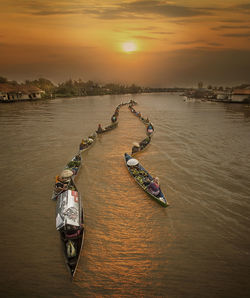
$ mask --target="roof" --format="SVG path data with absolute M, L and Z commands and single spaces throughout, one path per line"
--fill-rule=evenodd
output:
M 21 92 L 22 93 L 35 93 L 44 92 L 41 89 L 33 85 L 24 85 L 5 83 L 0 83 L 0 92 L 17 93 Z
M 250 89 L 234 89 L 232 93 L 236 95 L 250 95 Z

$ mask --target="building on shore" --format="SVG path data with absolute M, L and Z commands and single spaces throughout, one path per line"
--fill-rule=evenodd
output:
M 27 100 L 34 100 L 41 99 L 42 93 L 44 93 L 44 91 L 37 87 L 32 85 L 24 85 L 5 83 L 0 83 L 0 102 L 11 102 Z
M 232 91 L 231 100 L 234 102 L 250 102 L 250 87 L 243 89 L 235 89 Z

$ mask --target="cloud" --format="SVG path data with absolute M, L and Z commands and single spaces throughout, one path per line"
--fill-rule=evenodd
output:
M 240 4 L 235 6 L 235 8 L 244 13 L 249 13 L 250 9 L 250 3 L 246 3 L 244 4 Z
M 188 45 L 192 44 L 201 43 L 205 41 L 203 40 L 195 40 L 191 41 L 182 41 L 176 42 L 176 44 L 183 45 Z
M 232 37 L 239 38 L 246 37 L 250 37 L 250 32 L 246 32 L 248 33 L 229 33 L 221 34 L 221 36 L 226 37 Z
M 115 18 L 125 14 L 140 17 L 151 16 L 155 15 L 164 17 L 173 18 L 188 17 L 210 15 L 212 14 L 212 9 L 196 8 L 191 7 L 174 5 L 167 2 L 156 0 L 149 1 L 136 1 L 128 3 L 123 3 L 115 9 L 111 10 L 109 9 L 105 11 L 105 9 L 101 14 L 97 15 L 100 18 Z
M 222 43 L 212 42 L 208 42 L 210 43 L 206 43 L 210 46 L 215 46 L 215 47 L 219 46 L 223 46 L 223 44 Z
M 225 23 L 245 23 L 245 20 L 237 19 L 220 19 L 220 22 Z
M 153 34 L 166 35 L 176 34 L 173 32 L 169 32 L 159 31 L 150 32 Z
M 34 1 L 30 0 L 20 4 L 20 1 L 15 0 L 18 10 L 23 13 L 41 16 L 78 14 L 84 14 L 93 16 L 98 18 L 105 19 L 138 18 L 143 18 L 143 19 L 154 16 L 160 16 L 170 18 L 188 18 L 196 16 L 206 16 L 213 15 L 214 8 L 194 7 L 177 5 L 161 0 L 153 0 L 143 1 L 139 0 L 131 2 L 125 2 L 113 4 L 104 3 L 96 5 L 99 2 L 87 3 L 76 1 L 67 1 Z
M 250 29 L 250 26 L 248 25 L 235 26 L 233 25 L 222 25 L 220 26 L 219 26 L 211 28 L 211 30 L 220 31 L 226 29 Z
M 142 36 L 136 35 L 138 36 L 134 36 L 132 37 L 136 39 L 151 40 L 159 40 L 159 38 L 147 36 Z

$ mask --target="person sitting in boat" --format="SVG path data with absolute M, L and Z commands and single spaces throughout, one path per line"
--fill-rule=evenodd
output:
M 159 178 L 157 177 L 155 177 L 150 183 L 147 188 L 149 192 L 153 194 L 155 196 L 159 195 L 160 191 L 160 185 Z
M 134 142 L 133 145 L 132 150 L 132 154 L 133 154 L 139 151 L 140 149 L 140 145 L 138 143 Z
M 55 192 L 57 193 L 62 192 L 66 190 L 67 190 L 69 181 L 69 179 L 61 176 L 59 175 L 56 176 L 55 188 Z
M 84 148 L 88 147 L 88 145 L 83 138 L 79 146 L 79 150 L 83 150 Z
M 87 144 L 90 145 L 94 142 L 93 138 L 89 137 L 87 141 Z
M 152 123 L 149 123 L 148 127 L 147 125 L 147 131 L 150 135 L 151 134 L 155 131 L 154 130 Z
M 113 115 L 111 119 L 112 123 L 114 123 L 118 120 L 117 119 L 115 115 Z
M 98 125 L 97 133 L 99 133 L 103 132 L 103 127 L 102 129 L 101 124 Z
M 139 143 L 140 149 L 141 150 L 145 148 L 149 143 L 151 139 L 151 137 L 149 136 L 143 140 Z

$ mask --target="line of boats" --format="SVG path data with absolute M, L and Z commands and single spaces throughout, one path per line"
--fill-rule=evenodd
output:
M 74 278 L 79 261 L 84 239 L 84 233 L 85 229 L 84 224 L 84 209 L 82 203 L 82 197 L 76 186 L 75 180 L 82 164 L 82 153 L 91 148 L 94 144 L 98 135 L 112 130 L 118 126 L 119 108 L 127 104 L 132 113 L 137 113 L 133 108 L 136 102 L 132 100 L 127 103 L 122 103 L 117 106 L 111 119 L 112 123 L 103 129 L 99 125 L 96 132 L 85 139 L 82 139 L 78 151 L 63 169 L 62 173 L 56 177 L 56 179 L 51 199 L 53 200 L 57 200 L 56 209 L 56 228 L 59 232 L 65 259 L 66 265 L 72 278 Z M 146 139 L 142 140 L 139 145 L 139 150 L 133 153 L 133 147 L 131 155 L 125 153 L 124 156 L 125 163 L 128 171 L 134 179 L 146 193 L 164 207 L 168 206 L 167 200 L 160 188 L 157 194 L 150 190 L 150 185 L 154 182 L 154 178 L 149 173 L 133 156 L 136 152 L 144 150 L 146 146 L 150 143 L 154 130 L 152 123 L 148 119 L 144 119 L 139 113 L 139 118 L 147 127 L 147 135 Z

